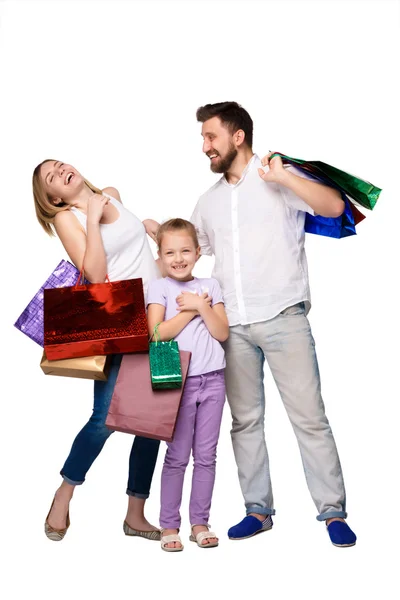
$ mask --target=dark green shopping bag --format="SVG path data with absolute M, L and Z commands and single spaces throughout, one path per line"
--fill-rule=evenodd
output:
M 165 342 L 160 340 L 160 336 L 158 332 L 158 327 L 160 323 L 155 326 L 153 335 L 155 340 L 149 344 L 149 357 L 151 380 L 152 388 L 156 390 L 159 389 L 176 389 L 182 387 L 182 375 L 180 357 L 178 343 L 174 340 Z
M 271 157 L 272 158 L 277 155 L 281 156 L 282 160 L 302 167 L 312 174 L 321 175 L 332 182 L 334 186 L 341 190 L 351 198 L 368 210 L 372 210 L 376 203 L 382 190 L 376 186 L 367 181 L 357 177 L 321 161 L 308 161 L 301 159 L 290 157 L 279 152 L 275 152 Z
M 335 238 L 342 238 L 356 234 L 356 225 L 366 217 L 358 210 L 356 203 L 372 211 L 382 190 L 370 183 L 321 161 L 308 161 L 290 157 L 279 152 L 274 152 L 271 157 L 280 156 L 284 163 L 291 164 L 314 178 L 321 183 L 337 189 L 340 193 L 345 205 L 344 213 L 338 217 L 324 217 L 320 215 L 312 215 L 307 213 L 305 219 L 305 232 Z

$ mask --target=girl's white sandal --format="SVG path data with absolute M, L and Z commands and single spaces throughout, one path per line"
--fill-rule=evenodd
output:
M 205 540 L 213 538 L 217 538 L 217 535 L 212 531 L 202 531 L 195 535 L 194 536 L 193 529 L 196 525 L 192 525 L 192 533 L 189 538 L 190 541 L 194 542 L 201 548 L 208 548 L 217 547 L 219 544 L 219 542 L 210 542 L 206 544 L 201 543 Z M 206 525 L 207 527 L 211 527 L 207 524 Z
M 172 534 L 164 536 L 163 533 L 164 531 L 165 530 L 161 529 L 161 549 L 167 552 L 178 552 L 182 551 L 184 547 L 182 543 L 182 541 L 179 535 L 177 534 Z M 167 544 L 172 543 L 174 542 L 179 543 L 181 547 L 167 547 Z

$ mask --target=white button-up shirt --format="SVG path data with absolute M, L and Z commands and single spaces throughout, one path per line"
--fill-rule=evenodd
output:
M 215 263 L 212 275 L 221 285 L 230 326 L 250 324 L 271 319 L 289 306 L 305 301 L 307 313 L 311 305 L 307 263 L 304 247 L 305 235 L 304 226 L 306 213 L 315 214 L 306 203 L 287 188 L 278 184 L 264 182 L 257 173 L 262 161 L 254 154 L 245 169 L 240 180 L 235 184 L 229 184 L 224 176 L 199 199 L 191 219 L 197 230 L 202 254 L 215 256 Z M 293 167 L 288 168 L 296 174 L 305 177 L 302 173 Z

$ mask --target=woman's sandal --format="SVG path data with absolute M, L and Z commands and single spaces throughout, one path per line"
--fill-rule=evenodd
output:
M 205 544 L 201 543 L 205 540 L 213 538 L 217 538 L 217 536 L 214 532 L 210 531 L 202 531 L 195 535 L 194 536 L 193 529 L 197 525 L 192 525 L 192 533 L 189 538 L 189 540 L 197 543 L 200 548 L 210 548 L 219 546 L 219 541 Z M 210 525 L 206 523 L 205 527 L 210 527 Z
M 44 528 L 47 538 L 53 541 L 62 541 L 65 536 L 70 525 L 69 509 L 66 518 L 66 527 L 62 529 L 53 529 L 48 522 L 48 518 L 52 509 L 54 504 L 55 498 L 54 498 L 49 511 L 48 515 L 47 515 Z
M 179 535 L 177 534 L 163 535 L 164 529 L 161 529 L 161 549 L 167 552 L 178 552 L 182 551 L 184 547 L 182 543 L 182 541 Z M 167 544 L 172 543 L 174 542 L 178 543 L 182 546 L 178 547 L 167 547 Z
M 137 530 L 133 528 L 124 520 L 123 526 L 123 530 L 126 536 L 136 536 L 151 540 L 159 541 L 161 538 L 161 533 L 159 529 L 155 530 L 145 531 Z

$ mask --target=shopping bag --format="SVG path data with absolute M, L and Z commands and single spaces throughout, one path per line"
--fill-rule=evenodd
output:
M 14 326 L 42 347 L 44 346 L 44 326 L 43 301 L 44 289 L 65 287 L 74 285 L 78 281 L 79 275 L 79 270 L 68 261 L 62 260 L 57 266 L 46 281 L 32 299 L 14 324 Z
M 382 189 L 365 180 L 361 179 L 357 177 L 321 161 L 308 161 L 301 159 L 290 157 L 279 152 L 274 152 L 271 157 L 272 158 L 276 155 L 280 155 L 284 163 L 292 164 L 295 166 L 300 166 L 312 174 L 318 175 L 319 174 L 328 180 L 352 199 L 366 209 L 371 210 L 375 207 Z
M 321 183 L 337 189 L 340 193 L 345 205 L 343 214 L 335 218 L 306 214 L 305 227 L 305 232 L 336 238 L 341 238 L 356 235 L 356 225 L 366 217 L 357 209 L 356 203 L 372 211 L 382 190 L 370 183 L 320 161 L 307 161 L 287 156 L 278 152 L 271 154 L 271 158 L 277 155 L 281 157 L 284 164 L 290 164 Z
M 148 337 L 142 278 L 119 281 L 80 285 L 80 279 L 74 287 L 44 289 L 44 346 L 47 358 L 52 361 L 66 358 L 147 351 L 148 347 Z
M 106 355 L 75 358 L 49 361 L 44 351 L 40 364 L 42 371 L 47 375 L 51 375 L 87 379 L 93 380 L 106 381 L 108 375 L 111 357 Z
M 172 442 L 177 418 L 189 367 L 191 353 L 187 351 L 180 351 L 180 358 L 182 374 L 182 387 L 178 389 L 169 389 L 153 390 L 151 382 L 149 363 L 149 354 L 142 353 L 125 355 L 122 360 L 114 391 L 106 420 L 106 426 L 113 430 L 139 435 L 145 437 Z
M 179 351 L 178 343 L 174 340 L 166 341 L 161 341 L 158 329 L 159 323 L 155 326 L 153 334 L 154 342 L 150 342 L 149 349 L 149 361 L 150 365 L 151 381 L 153 389 L 175 389 L 182 387 L 182 376 Z

